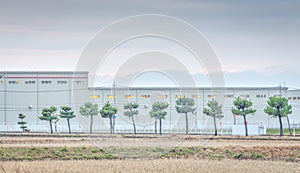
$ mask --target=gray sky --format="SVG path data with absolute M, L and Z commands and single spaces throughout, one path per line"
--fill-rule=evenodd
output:
M 277 86 L 284 81 L 288 87 L 300 88 L 300 82 L 298 78 L 300 74 L 300 48 L 300 1 L 293 0 L 281 1 L 272 0 L 258 1 L 203 1 L 189 0 L 181 1 L 177 0 L 153 1 L 119 1 L 74 0 L 70 1 L 62 0 L 58 1 L 34 0 L 19 1 L 15 0 L 6 1 L 0 0 L 0 55 L 1 61 L 0 70 L 74 70 L 82 50 L 91 38 L 104 27 L 116 21 L 129 16 L 144 14 L 161 14 L 176 17 L 189 23 L 198 29 L 210 42 L 218 57 L 225 75 L 225 82 L 227 86 Z M 203 73 L 193 73 L 198 85 L 208 85 Z M 156 74 L 152 75 L 146 74 L 143 79 L 135 82 L 145 85 L 142 81 L 150 81 L 144 79 L 161 78 Z M 132 44 L 123 47 L 120 51 L 132 48 Z M 150 46 L 144 40 L 143 45 Z M 165 81 L 163 76 L 160 81 Z M 196 67 L 191 65 L 191 69 Z

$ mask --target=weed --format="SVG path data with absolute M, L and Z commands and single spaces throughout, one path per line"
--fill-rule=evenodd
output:
M 92 149 L 91 152 L 93 153 L 97 153 L 99 151 L 96 149 Z
M 62 152 L 67 152 L 67 150 L 66 146 L 63 147 L 59 150 Z

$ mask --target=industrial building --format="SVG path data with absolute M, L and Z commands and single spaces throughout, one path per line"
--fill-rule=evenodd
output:
M 76 112 L 77 117 L 71 120 L 71 127 L 73 132 L 88 132 L 89 122 L 89 118 L 79 114 L 79 108 L 83 103 L 88 101 L 99 104 L 100 108 L 107 100 L 120 109 L 115 120 L 115 132 L 125 133 L 132 132 L 133 128 L 130 119 L 123 115 L 123 104 L 129 102 L 135 102 L 139 103 L 139 114 L 135 118 L 137 126 L 137 131 L 141 133 L 149 133 L 154 131 L 154 119 L 150 118 L 149 113 L 152 104 L 157 101 L 168 102 L 170 106 L 167 110 L 168 114 L 163 122 L 163 132 L 169 133 L 174 132 L 179 133 L 185 131 L 185 122 L 184 115 L 178 114 L 175 109 L 175 100 L 182 97 L 190 97 L 195 99 L 195 106 L 196 110 L 193 114 L 189 114 L 189 131 L 196 133 L 210 133 L 213 127 L 211 118 L 205 116 L 202 112 L 209 100 L 213 99 L 217 99 L 221 100 L 224 110 L 224 118 L 218 122 L 218 128 L 222 129 L 224 133 L 231 131 L 232 125 L 243 125 L 243 117 L 235 116 L 231 113 L 230 109 L 235 98 L 240 97 L 250 99 L 253 103 L 253 107 L 258 111 L 253 115 L 247 116 L 249 125 L 261 125 L 267 128 L 279 128 L 278 120 L 270 117 L 264 113 L 263 109 L 266 107 L 268 98 L 275 95 L 281 95 L 289 99 L 289 103 L 293 106 L 293 113 L 289 116 L 291 122 L 300 123 L 300 116 L 296 116 L 300 113 L 300 90 L 290 90 L 286 87 L 232 87 L 224 88 L 186 87 L 182 88 L 170 87 L 123 87 L 117 85 L 110 87 L 101 87 L 89 86 L 88 72 L 69 72 L 23 71 L 1 71 L 0 76 L 0 131 L 20 131 L 18 124 L 18 114 L 22 113 L 26 115 L 25 120 L 30 131 L 34 131 L 43 132 L 48 131 L 49 126 L 47 122 L 39 120 L 43 108 L 53 106 L 59 107 L 63 105 L 71 105 Z M 109 132 L 109 123 L 107 119 L 102 119 L 100 115 L 94 118 L 94 132 Z M 67 132 L 67 126 L 65 120 L 61 120 L 57 122 L 57 132 Z M 285 119 L 283 119 L 284 127 L 287 127 Z

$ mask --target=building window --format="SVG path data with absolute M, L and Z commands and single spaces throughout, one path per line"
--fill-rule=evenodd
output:
M 250 95 L 240 95 L 240 98 L 250 98 Z
M 0 84 L 3 84 L 3 81 L 0 81 Z
M 100 97 L 100 95 L 90 95 L 90 98 L 93 99 L 99 99 Z
M 184 98 L 186 96 L 184 95 L 174 95 L 174 98 L 178 99 L 179 98 Z
M 57 81 L 57 84 L 67 84 L 67 81 Z
M 51 84 L 53 82 L 51 81 L 41 81 L 42 84 Z
M 150 98 L 150 95 L 141 95 L 141 98 Z
M 297 97 L 297 100 L 300 100 L 300 97 Z
M 296 100 L 297 98 L 298 97 L 293 97 L 293 100 Z
M 134 95 L 124 95 L 124 98 L 129 99 L 133 99 L 134 97 Z
M 232 95 L 224 95 L 224 98 L 234 98 L 234 95 L 230 94 Z
M 208 95 L 208 98 L 212 99 L 213 98 L 217 98 L 217 95 Z
M 201 98 L 201 96 L 199 95 L 191 95 L 192 98 L 197 99 Z
M 266 98 L 266 95 L 258 94 L 260 95 L 256 95 L 256 98 Z
M 76 80 L 75 79 L 74 84 L 84 84 L 84 80 Z
M 35 81 L 25 81 L 25 84 L 35 84 L 37 82 Z
M 157 95 L 157 98 L 160 99 L 166 99 L 167 97 L 167 95 Z
M 288 97 L 288 100 L 292 100 L 292 98 L 290 97 Z
M 17 80 L 13 81 L 10 81 L 7 83 L 12 84 L 18 84 L 20 82 Z
M 116 96 L 112 95 L 107 95 L 106 99 L 107 98 L 112 99 L 112 98 L 116 98 Z

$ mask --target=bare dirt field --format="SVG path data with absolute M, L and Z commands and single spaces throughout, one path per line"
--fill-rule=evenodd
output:
M 3 134 L 0 139 L 1 151 L 0 172 L 83 172 L 87 173 L 92 172 L 240 172 L 300 172 L 300 137 L 281 137 L 271 136 L 255 137 L 223 136 L 215 137 L 211 136 L 177 135 L 100 135 L 50 135 L 46 134 L 42 135 L 38 134 Z
M 204 146 L 216 147 L 227 146 L 296 146 L 300 146 L 300 137 L 256 137 L 224 136 L 214 137 L 214 136 L 172 135 L 124 135 L 90 135 L 68 136 L 67 135 L 61 136 L 48 136 L 46 135 L 34 137 L 34 135 L 27 136 L 25 135 L 19 135 L 15 136 L 14 135 L 10 136 L 2 136 L 0 142 L 1 147 L 24 147 L 28 146 L 41 147 L 58 147 L 67 146 L 71 147 L 82 146 L 110 147 L 181 147 Z

